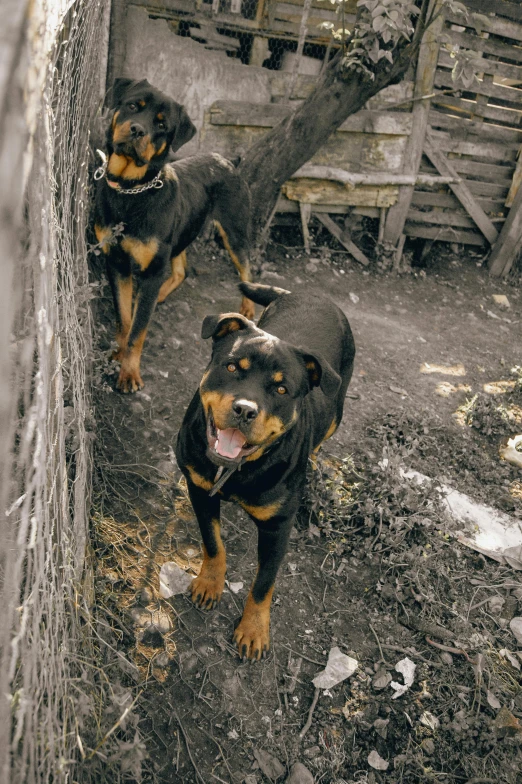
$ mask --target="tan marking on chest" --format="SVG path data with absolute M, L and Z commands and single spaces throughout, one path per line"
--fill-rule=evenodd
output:
M 122 249 L 129 254 L 140 267 L 142 271 L 146 270 L 157 253 L 159 245 L 157 240 L 153 238 L 145 242 L 139 240 L 131 237 L 127 237 L 122 240 L 121 245 Z
M 191 466 L 187 464 L 187 469 L 189 473 L 191 481 L 198 487 L 208 492 L 212 489 L 213 483 L 202 476 Z
M 238 502 L 244 510 L 258 520 L 267 521 L 276 515 L 280 509 L 281 505 L 281 502 L 276 502 L 272 504 L 261 506 L 248 504 L 238 499 Z

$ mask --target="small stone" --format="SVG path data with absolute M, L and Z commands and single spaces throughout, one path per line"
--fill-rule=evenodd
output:
M 314 778 L 311 772 L 300 762 L 296 762 L 291 769 L 288 777 L 286 780 L 285 784 L 314 784 Z
M 448 652 L 442 652 L 440 655 L 441 660 L 446 664 L 449 665 L 453 665 L 453 659 L 452 655 Z
M 423 750 L 427 755 L 431 755 L 433 754 L 435 750 L 435 746 L 434 741 L 430 738 L 426 738 L 422 741 L 421 746 Z
M 167 668 L 170 662 L 170 658 L 167 652 L 163 652 L 154 658 L 153 662 L 154 666 L 163 669 Z
M 312 274 L 317 272 L 318 268 L 318 267 L 315 263 L 311 262 L 310 262 L 304 267 L 307 272 Z
M 320 746 L 316 745 L 315 745 L 304 750 L 304 754 L 307 758 L 312 759 L 313 759 L 318 756 L 321 752 Z
M 522 617 L 518 616 L 511 619 L 509 624 L 511 631 L 517 640 L 518 644 L 522 647 Z

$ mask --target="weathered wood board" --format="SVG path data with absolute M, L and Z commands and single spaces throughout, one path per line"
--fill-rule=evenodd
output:
M 354 188 L 347 188 L 341 184 L 327 180 L 300 178 L 286 182 L 281 191 L 288 199 L 309 204 L 335 204 L 347 206 L 360 206 L 389 207 L 397 201 L 398 187 L 388 186 L 358 186 Z

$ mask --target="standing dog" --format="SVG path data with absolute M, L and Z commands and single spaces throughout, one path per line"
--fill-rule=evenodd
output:
M 215 217 L 225 245 L 243 281 L 250 280 L 248 259 L 250 199 L 248 188 L 239 176 L 233 163 L 217 154 L 200 154 L 171 164 L 165 163 L 170 149 L 176 150 L 192 138 L 196 130 L 182 106 L 150 85 L 146 80 L 117 79 L 112 90 L 112 115 L 107 134 L 107 162 L 94 174 L 98 182 L 95 209 L 95 233 L 104 253 L 116 312 L 118 349 L 113 358 L 122 362 L 117 387 L 121 392 L 134 392 L 143 387 L 140 371 L 141 353 L 147 330 L 155 305 L 181 284 L 185 276 L 186 260 L 185 249 L 197 236 L 209 217 Z M 245 297 L 240 312 L 253 318 L 255 305 Z M 124 223 L 123 235 L 117 235 L 115 227 Z
M 259 284 L 241 283 L 242 293 L 265 308 L 258 326 L 240 314 L 232 313 L 204 318 L 201 337 L 213 339 L 212 356 L 199 387 L 188 408 L 177 440 L 177 461 L 186 478 L 189 494 L 203 540 L 203 564 L 199 575 L 191 584 L 192 599 L 199 606 L 210 610 L 220 599 L 225 583 L 226 557 L 220 534 L 220 500 L 236 501 L 250 516 L 258 528 L 258 571 L 246 602 L 243 616 L 233 635 L 241 657 L 260 659 L 269 648 L 270 604 L 277 572 L 285 553 L 294 519 L 303 495 L 308 459 L 336 430 L 342 418 L 345 395 L 352 374 L 355 348 L 351 329 L 342 311 L 331 300 L 315 295 L 295 295 L 283 290 Z

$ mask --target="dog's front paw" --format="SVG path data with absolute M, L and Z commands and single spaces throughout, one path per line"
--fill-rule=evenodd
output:
M 193 580 L 190 587 L 193 603 L 201 609 L 209 610 L 214 608 L 219 602 L 223 592 L 225 581 L 225 576 L 217 573 L 213 570 L 202 568 L 200 575 Z
M 247 604 L 242 618 L 235 630 L 233 637 L 234 642 L 237 644 L 239 656 L 243 659 L 254 659 L 258 660 L 265 658 L 270 646 L 270 608 L 266 604 L 262 604 L 257 607 L 254 603 L 247 600 Z
M 134 393 L 143 388 L 144 384 L 141 378 L 139 371 L 135 370 L 129 370 L 122 365 L 116 386 L 119 391 L 125 394 L 130 393 Z
M 255 307 L 254 302 L 246 297 L 243 297 L 240 310 L 240 313 L 248 319 L 253 320 L 255 316 Z

